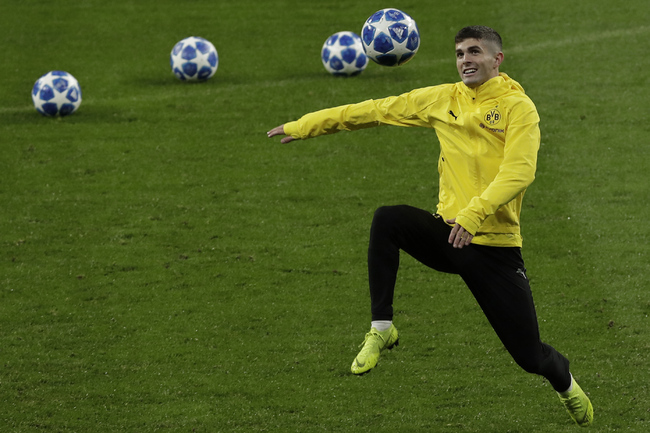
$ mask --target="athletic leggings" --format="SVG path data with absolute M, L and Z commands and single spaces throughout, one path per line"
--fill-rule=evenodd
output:
M 373 217 L 368 254 L 368 262 L 372 320 L 393 320 L 393 298 L 401 249 L 425 265 L 438 271 L 460 275 L 471 291 L 498 336 L 515 361 L 526 371 L 546 377 L 556 391 L 565 391 L 570 385 L 569 361 L 552 347 L 541 341 L 535 308 L 520 249 L 516 247 L 493 247 L 471 244 L 461 249 L 456 249 L 447 242 L 451 229 L 440 216 L 408 205 L 380 207 Z

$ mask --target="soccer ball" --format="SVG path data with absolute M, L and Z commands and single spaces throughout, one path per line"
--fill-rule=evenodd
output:
M 170 57 L 171 70 L 180 81 L 204 81 L 212 77 L 217 71 L 219 60 L 217 51 L 212 43 L 205 39 L 198 37 L 189 37 L 180 41 L 173 47 Z
M 32 98 L 34 106 L 38 112 L 45 116 L 65 116 L 74 113 L 80 105 L 82 100 L 81 90 L 77 80 L 70 74 L 66 72 L 57 70 L 49 72 L 38 79 L 35 83 L 32 90 Z
M 349 31 L 342 31 L 332 35 L 324 42 L 321 52 L 321 56 L 322 62 L 326 70 L 333 75 L 338 76 L 354 76 L 360 74 L 366 67 L 368 63 L 368 59 L 365 53 L 361 39 L 357 34 Z
M 362 29 L 362 41 L 368 57 L 377 63 L 384 66 L 399 66 L 410 60 L 417 53 L 420 43 L 419 30 L 415 21 L 407 14 L 397 9 L 387 8 L 379 11 L 368 18 Z

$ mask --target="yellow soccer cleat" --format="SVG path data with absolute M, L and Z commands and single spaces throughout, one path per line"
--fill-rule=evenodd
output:
M 364 341 L 360 346 L 362 349 L 354 360 L 351 367 L 352 373 L 360 375 L 365 373 L 376 366 L 381 352 L 386 349 L 390 350 L 395 346 L 399 345 L 399 338 L 397 329 L 392 324 L 388 330 L 380 332 L 375 328 L 371 328 L 370 332 L 366 334 Z
M 586 427 L 590 425 L 593 420 L 593 407 L 590 400 L 575 380 L 572 377 L 572 390 L 565 396 L 558 393 L 560 399 L 565 406 L 571 417 L 579 426 Z

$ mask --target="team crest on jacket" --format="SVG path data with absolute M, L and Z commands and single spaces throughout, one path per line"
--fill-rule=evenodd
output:
M 502 116 L 499 110 L 495 108 L 490 110 L 485 114 L 484 119 L 484 120 L 487 124 L 488 125 L 492 126 L 497 125 L 500 121 Z

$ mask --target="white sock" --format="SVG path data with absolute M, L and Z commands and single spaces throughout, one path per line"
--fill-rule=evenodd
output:
M 380 320 L 378 321 L 372 321 L 371 324 L 371 328 L 375 328 L 377 331 L 382 332 L 388 330 L 391 326 L 393 321 L 389 320 Z

